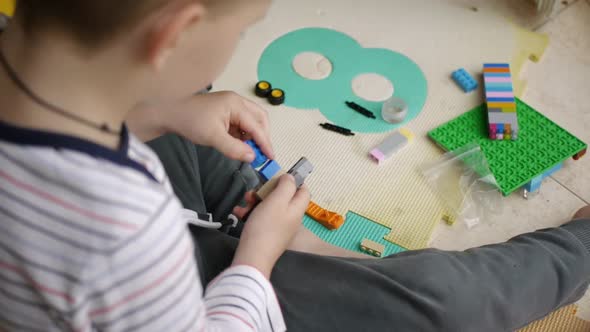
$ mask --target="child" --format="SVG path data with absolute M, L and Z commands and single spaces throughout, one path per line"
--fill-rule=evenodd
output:
M 176 131 L 201 144 L 213 146 L 234 158 L 249 162 L 254 158 L 253 151 L 239 139 L 254 138 L 268 156 L 272 156 L 266 115 L 259 107 L 232 94 L 221 94 L 224 104 L 200 104 L 197 110 L 185 99 L 212 81 L 224 67 L 243 31 L 266 14 L 269 0 L 191 0 L 97 1 L 63 0 L 50 1 L 22 0 L 0 41 L 0 280 L 0 331 L 32 330 L 105 331 L 281 331 L 286 329 L 274 291 L 268 280 L 272 268 L 297 230 L 310 197 L 306 188 L 297 190 L 292 176 L 283 177 L 273 193 L 253 212 L 232 265 L 210 284 L 203 299 L 191 240 L 180 205 L 156 156 L 122 124 L 126 117 L 134 133 L 145 139 L 166 131 Z M 174 110 L 162 115 L 152 111 L 166 103 Z M 227 107 L 233 99 L 235 108 Z
M 266 116 L 257 106 L 233 94 L 221 93 L 187 99 L 193 92 L 205 87 L 221 71 L 242 31 L 265 13 L 268 0 L 146 0 L 142 1 L 20 0 L 14 20 L 0 39 L 0 239 L 0 330 L 149 331 L 282 331 L 287 325 L 290 331 L 511 331 L 581 297 L 590 277 L 590 212 L 581 210 L 577 220 L 559 228 L 524 235 L 505 243 L 457 253 L 432 250 L 409 252 L 379 260 L 327 257 L 287 251 L 273 267 L 298 230 L 309 196 L 305 188 L 297 191 L 292 178 L 283 177 L 275 191 L 252 212 L 239 241 L 213 229 L 185 228 L 181 206 L 172 189 L 179 195 L 184 205 L 198 212 L 229 209 L 223 192 L 234 190 L 233 201 L 245 191 L 246 169 L 231 160 L 252 161 L 252 151 L 240 140 L 254 138 L 266 154 L 272 157 Z M 123 126 L 124 118 L 134 134 L 145 140 L 173 131 L 192 142 L 168 135 L 153 143 L 172 176 L 171 183 L 154 154 Z M 200 279 L 208 283 L 204 298 Z M 193 142 L 213 148 L 194 147 Z M 325 252 L 320 244 L 314 250 Z M 271 272 L 274 288 L 268 282 Z

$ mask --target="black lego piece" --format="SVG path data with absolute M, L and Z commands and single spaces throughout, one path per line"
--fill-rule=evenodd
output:
M 376 117 L 374 114 L 374 113 L 360 105 L 355 103 L 356 102 L 351 102 L 347 101 L 346 104 L 348 107 L 369 118 L 376 119 Z
M 324 123 L 319 125 L 321 126 L 321 127 L 327 130 L 331 131 L 347 136 L 354 136 L 355 134 L 349 129 L 335 125 L 328 123 Z

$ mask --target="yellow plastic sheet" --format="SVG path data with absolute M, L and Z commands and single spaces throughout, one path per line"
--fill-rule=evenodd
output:
M 0 12 L 8 15 L 11 16 L 13 15 L 16 3 L 16 0 L 0 0 Z

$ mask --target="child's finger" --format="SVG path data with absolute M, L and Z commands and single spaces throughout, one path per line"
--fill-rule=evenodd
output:
M 256 143 L 260 148 L 265 155 L 271 159 L 274 159 L 274 155 L 271 143 L 270 142 L 270 135 L 269 131 L 264 129 L 260 123 L 256 121 L 253 117 L 249 116 L 250 113 L 242 113 L 239 120 L 239 126 L 241 130 L 245 132 L 253 138 Z
M 250 163 L 255 159 L 255 154 L 251 147 L 241 140 L 233 137 L 228 133 L 216 141 L 214 147 L 227 157 L 231 159 L 238 160 Z
M 292 206 L 299 211 L 304 210 L 306 210 L 311 198 L 311 196 L 307 186 L 303 185 L 297 191 L 293 197 L 291 201 Z
M 259 202 L 259 200 L 255 192 L 253 191 L 249 191 L 245 193 L 244 198 L 244 199 L 248 205 L 254 205 Z
M 248 213 L 251 209 L 237 206 L 232 209 L 232 214 L 236 216 L 238 218 L 243 220 Z
M 268 132 L 263 131 L 255 120 L 251 119 L 246 119 L 240 123 L 240 127 L 249 135 L 251 136 L 254 141 L 259 146 L 262 153 L 270 159 L 274 159 L 274 153 L 270 141 L 270 137 Z
M 256 120 L 262 125 L 265 130 L 270 131 L 270 125 L 267 111 L 264 109 L 259 105 L 251 100 L 245 99 L 244 103 L 246 104 L 248 110 L 251 111 Z
M 253 192 L 247 192 L 244 196 L 244 200 L 246 204 L 246 206 L 238 206 L 234 207 L 233 212 L 234 215 L 241 219 L 245 219 L 245 218 L 251 211 L 256 205 L 259 202 L 257 197 L 255 193 Z
M 288 204 L 291 201 L 297 190 L 295 180 L 292 175 L 285 174 L 279 179 L 278 183 L 273 191 L 263 202 L 265 202 L 268 204 L 275 204 L 274 201 L 283 201 Z

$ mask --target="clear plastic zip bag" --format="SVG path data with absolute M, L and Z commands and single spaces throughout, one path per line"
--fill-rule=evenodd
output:
M 469 144 L 461 148 L 445 154 L 435 163 L 427 165 L 420 170 L 422 174 L 433 191 L 445 205 L 448 213 L 458 221 L 465 223 L 467 227 L 471 228 L 501 213 L 503 209 L 503 199 L 494 176 L 490 170 L 487 160 L 479 145 L 475 144 Z

